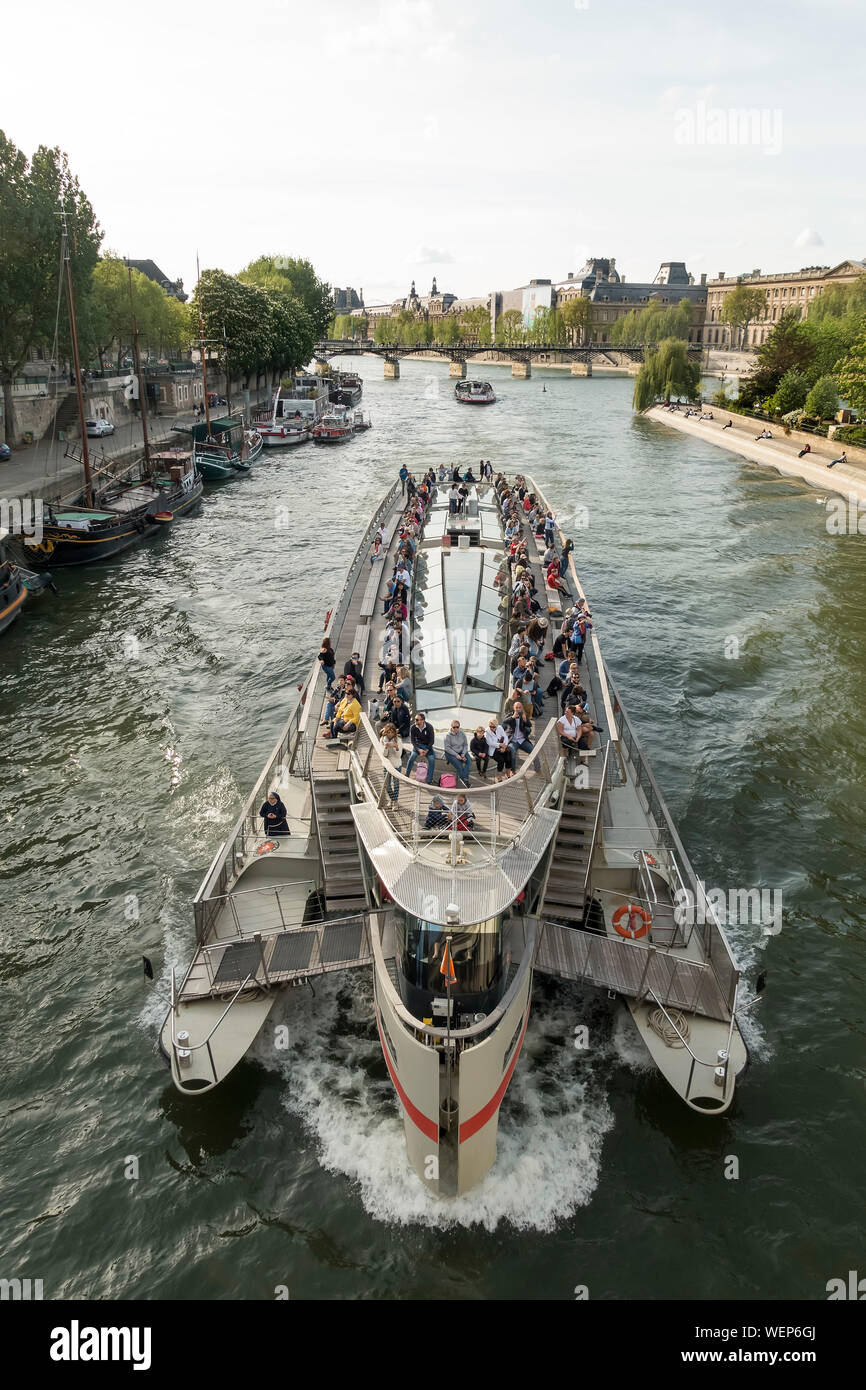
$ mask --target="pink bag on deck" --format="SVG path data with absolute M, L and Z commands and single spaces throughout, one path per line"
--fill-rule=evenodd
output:
M 456 789 L 456 776 L 451 773 L 443 773 L 440 777 L 439 784 L 440 788 Z
M 426 760 L 419 760 L 416 764 L 414 771 L 414 777 L 421 782 L 426 782 L 428 775 L 428 765 Z

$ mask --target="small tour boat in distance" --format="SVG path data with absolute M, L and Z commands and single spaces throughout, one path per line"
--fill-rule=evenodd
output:
M 490 382 L 470 379 L 456 382 L 455 389 L 455 397 L 460 403 L 479 404 L 483 405 L 495 403 L 496 397 Z
M 346 409 L 337 407 L 325 415 L 312 431 L 312 436 L 314 444 L 338 444 L 352 438 L 355 432 L 355 426 Z
M 353 413 L 352 420 L 354 433 L 358 433 L 372 428 L 372 422 L 368 414 L 366 417 L 361 409 L 356 409 Z

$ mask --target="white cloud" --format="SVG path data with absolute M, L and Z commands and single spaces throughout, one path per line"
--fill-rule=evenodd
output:
M 824 244 L 821 236 L 811 228 L 805 227 L 798 235 L 795 239 L 794 244 L 796 248 L 819 247 Z
M 430 263 L 445 264 L 451 264 L 455 263 L 455 258 L 449 251 L 425 245 L 421 245 L 404 258 L 406 264 L 426 264 Z

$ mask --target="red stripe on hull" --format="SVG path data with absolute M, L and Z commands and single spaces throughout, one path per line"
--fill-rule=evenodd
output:
M 514 1055 L 499 1087 L 490 1101 L 471 1118 L 459 1126 L 459 1144 L 465 1142 L 481 1129 L 493 1117 L 500 1105 L 513 1073 L 522 1048 L 529 1017 L 529 1008 L 527 1008 L 521 1033 Z
M 439 1129 L 438 1124 L 428 1118 L 414 1105 L 401 1085 L 398 1079 L 390 1058 L 388 1047 L 384 1038 L 378 1010 L 376 1014 L 377 1024 L 383 1055 L 393 1084 L 408 1116 L 424 1135 L 433 1142 L 438 1144 L 439 1136 Z

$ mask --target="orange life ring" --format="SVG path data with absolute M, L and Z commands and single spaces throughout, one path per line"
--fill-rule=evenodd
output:
M 652 915 L 648 910 L 638 905 L 626 904 L 619 907 L 615 912 L 612 919 L 614 928 L 620 935 L 628 939 L 637 939 L 646 935 L 652 920 Z M 621 925 L 625 917 L 629 918 L 626 926 Z M 639 920 L 641 924 L 635 928 L 635 923 Z
M 276 843 L 269 840 L 261 844 L 256 850 L 256 854 L 259 855 L 269 853 L 276 850 L 278 847 Z

